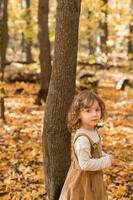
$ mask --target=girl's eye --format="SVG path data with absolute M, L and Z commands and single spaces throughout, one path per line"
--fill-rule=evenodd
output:
M 90 112 L 92 110 L 87 109 L 86 112 Z

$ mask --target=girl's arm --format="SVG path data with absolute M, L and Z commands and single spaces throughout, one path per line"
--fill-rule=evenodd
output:
M 105 155 L 100 158 L 92 158 L 91 153 L 91 146 L 89 141 L 85 136 L 81 136 L 79 137 L 78 137 L 74 145 L 74 147 L 78 160 L 80 168 L 85 171 L 92 171 L 101 170 L 111 166 L 111 162 L 110 155 Z

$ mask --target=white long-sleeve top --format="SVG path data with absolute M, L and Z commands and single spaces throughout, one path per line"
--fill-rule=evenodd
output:
M 79 165 L 81 169 L 82 170 L 87 171 L 92 171 L 101 170 L 111 166 L 111 160 L 108 154 L 103 151 L 102 152 L 102 157 L 100 158 L 91 158 L 91 145 L 87 137 L 83 136 L 79 136 L 74 144 L 74 148 L 78 159 Z M 89 131 L 85 129 L 82 128 L 82 131 L 87 131 L 87 132 L 92 140 L 97 143 L 98 143 L 100 139 L 99 136 L 96 131 Z

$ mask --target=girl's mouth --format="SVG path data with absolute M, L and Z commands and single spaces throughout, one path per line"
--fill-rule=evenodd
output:
M 99 120 L 97 119 L 92 119 L 91 121 L 95 122 Z

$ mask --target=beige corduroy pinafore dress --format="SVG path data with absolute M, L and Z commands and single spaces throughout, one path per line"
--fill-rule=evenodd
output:
M 92 158 L 100 158 L 102 154 L 101 142 L 101 138 L 100 137 L 100 141 L 98 144 L 93 142 L 93 141 L 89 136 L 87 133 L 79 132 L 77 132 L 74 137 L 72 148 L 73 161 L 72 161 L 64 184 L 61 192 L 59 200 L 108 200 L 106 188 L 105 184 L 103 180 L 103 172 L 102 170 L 96 171 L 85 171 L 81 170 L 80 165 L 79 167 L 78 160 L 76 154 L 74 150 L 74 144 L 76 140 L 79 136 L 85 136 L 89 139 L 91 146 L 91 152 Z M 101 136 L 98 133 L 99 137 Z

